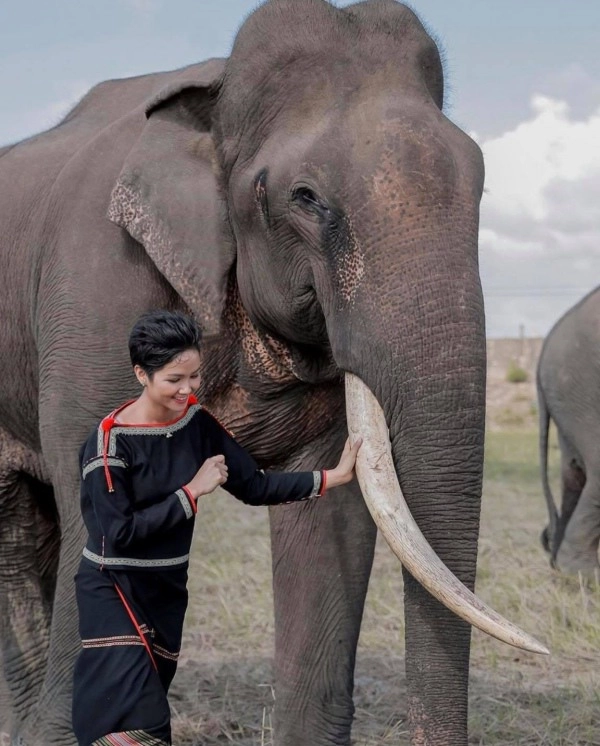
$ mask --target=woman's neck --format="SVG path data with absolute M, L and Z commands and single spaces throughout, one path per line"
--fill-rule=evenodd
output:
M 115 419 L 117 423 L 128 425 L 140 425 L 163 424 L 173 421 L 176 417 L 172 411 L 157 407 L 150 402 L 146 401 L 142 393 L 139 398 L 124 406 L 122 410 L 118 412 Z

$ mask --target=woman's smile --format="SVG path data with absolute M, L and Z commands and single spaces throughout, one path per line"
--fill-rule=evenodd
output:
M 149 376 L 140 368 L 137 372 L 138 378 L 144 386 L 144 390 L 138 401 L 142 403 L 146 418 L 153 422 L 169 421 L 175 416 L 179 416 L 188 404 L 189 396 L 200 387 L 200 355 L 196 349 L 189 349 L 184 351 L 173 360 Z

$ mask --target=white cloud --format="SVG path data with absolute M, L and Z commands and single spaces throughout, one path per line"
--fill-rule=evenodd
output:
M 600 116 L 600 107 L 582 117 L 575 117 L 565 101 L 542 95 L 532 97 L 530 118 L 498 137 L 480 142 L 486 162 L 486 192 L 482 201 L 480 241 L 482 276 L 487 303 L 488 333 L 492 336 L 513 335 L 522 323 L 533 333 L 544 335 L 561 314 L 591 288 L 600 284 Z
M 533 118 L 520 124 L 513 130 L 482 144 L 487 170 L 486 186 L 488 195 L 488 208 L 499 213 L 516 215 L 524 214 L 535 220 L 545 220 L 553 206 L 546 193 L 547 187 L 554 182 L 576 182 L 595 170 L 600 171 L 600 148 L 596 145 L 600 140 L 600 108 L 585 121 L 575 121 L 570 117 L 567 103 L 536 94 L 532 100 Z

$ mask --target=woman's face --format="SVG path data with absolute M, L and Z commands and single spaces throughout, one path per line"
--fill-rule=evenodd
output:
M 200 385 L 200 355 L 196 349 L 190 349 L 183 352 L 166 365 L 159 369 L 150 377 L 137 365 L 135 371 L 138 379 L 145 387 L 141 398 L 145 397 L 147 406 L 149 404 L 154 419 L 158 421 L 166 421 L 177 418 L 186 410 L 189 395 L 198 389 Z

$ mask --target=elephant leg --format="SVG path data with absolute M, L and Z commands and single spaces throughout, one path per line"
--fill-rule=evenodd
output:
M 270 510 L 275 614 L 275 677 L 276 681 L 275 742 L 279 746 L 317 746 L 349 744 L 353 713 L 353 686 L 356 649 L 374 551 L 376 528 L 367 510 L 357 485 L 353 484 L 334 489 L 321 498 L 297 505 L 275 507 Z M 324 449 L 318 455 L 303 459 L 304 464 L 324 463 Z
M 0 637 L 2 668 L 12 712 L 13 731 L 15 740 L 32 710 L 42 686 L 48 642 L 56 568 L 55 558 L 59 531 L 56 521 L 52 488 L 41 482 L 42 469 L 39 457 L 5 432 L 0 431 Z
M 60 475 L 71 474 L 59 461 L 55 479 L 56 504 L 62 506 L 60 513 L 61 537 L 46 668 L 37 703 L 23 729 L 25 746 L 72 746 L 75 742 L 71 725 L 72 676 L 75 658 L 80 647 L 78 631 L 78 618 L 74 590 L 74 580 L 85 541 L 78 500 L 73 500 L 73 495 L 76 491 L 76 485 L 63 482 Z M 69 500 L 65 500 L 65 493 L 68 488 Z M 74 447 L 73 454 L 78 453 Z
M 598 561 L 598 545 L 600 538 L 600 485 L 595 475 L 589 475 L 564 530 L 564 534 L 556 555 L 555 565 L 560 570 L 569 573 L 595 574 L 600 568 Z
M 561 509 L 555 535 L 552 540 L 552 561 L 555 562 L 558 550 L 563 540 L 566 528 L 569 523 L 581 496 L 586 480 L 586 475 L 577 462 L 576 457 L 561 445 L 561 480 L 562 496 Z
M 406 656 L 405 660 L 408 704 L 408 717 L 411 728 L 411 746 L 467 746 L 468 692 L 468 675 L 470 655 L 471 627 L 456 616 L 431 596 L 407 571 L 403 570 L 404 586 Z
M 101 391 L 103 383 L 83 375 L 73 376 L 72 371 L 77 362 L 74 350 L 87 350 L 83 324 L 80 330 L 61 327 L 60 340 L 69 339 L 67 352 L 74 355 L 66 358 L 64 349 L 39 347 L 40 369 L 39 415 L 41 448 L 53 487 L 60 529 L 60 542 L 55 553 L 57 567 L 45 672 L 37 701 L 23 728 L 24 746 L 73 746 L 76 741 L 71 727 L 72 685 L 74 664 L 80 645 L 74 578 L 79 566 L 86 538 L 80 507 L 80 472 L 78 458 L 79 450 L 94 420 L 89 391 Z M 39 330 L 40 339 L 57 341 L 56 327 L 41 320 Z M 99 411 L 110 412 L 110 405 L 100 402 Z M 99 367 L 90 362 L 89 368 L 94 376 Z M 118 388 L 109 381 L 105 390 L 109 392 Z M 75 309 L 69 309 L 70 313 L 75 314 Z

